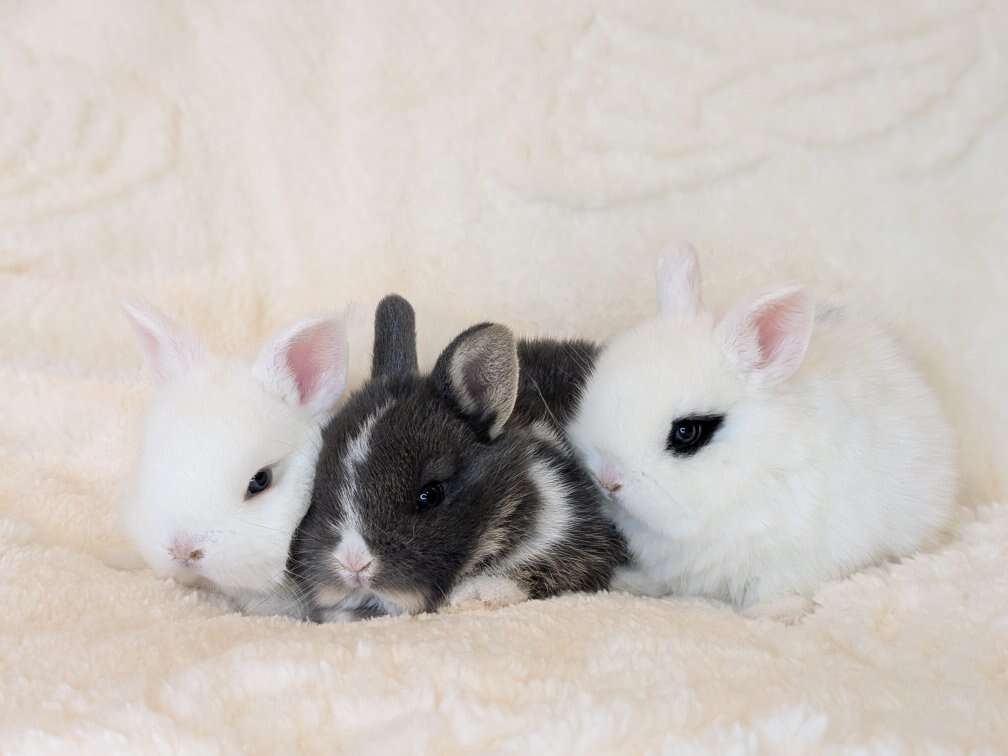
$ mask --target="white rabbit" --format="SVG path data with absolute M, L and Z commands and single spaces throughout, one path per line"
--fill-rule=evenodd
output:
M 897 345 L 874 322 L 847 308 L 819 308 L 801 286 L 785 286 L 752 295 L 717 320 L 701 303 L 698 263 L 691 247 L 668 253 L 658 268 L 660 316 L 619 335 L 604 347 L 570 428 L 570 437 L 601 486 L 610 492 L 611 514 L 626 536 L 637 563 L 614 575 L 613 588 L 649 595 L 683 594 L 721 599 L 753 615 L 793 618 L 812 606 L 811 595 L 821 583 L 886 559 L 910 555 L 935 538 L 952 516 L 957 481 L 955 441 L 935 395 Z
M 232 598 L 247 612 L 302 614 L 302 606 L 285 575 L 290 541 L 308 505 L 324 422 L 331 413 L 346 384 L 348 354 L 344 322 L 335 318 L 299 322 L 266 345 L 252 366 L 211 354 L 194 336 L 152 308 L 134 303 L 123 306 L 137 334 L 158 387 L 147 414 L 142 450 L 133 489 L 124 506 L 124 521 L 128 535 L 155 573 L 187 583 L 209 583 Z

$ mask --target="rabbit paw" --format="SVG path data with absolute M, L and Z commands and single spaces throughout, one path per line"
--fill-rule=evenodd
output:
M 455 607 L 473 608 L 477 607 L 492 608 L 497 608 L 521 602 L 527 600 L 528 596 L 525 590 L 516 582 L 509 578 L 489 576 L 480 576 L 464 580 L 453 590 L 448 601 L 449 605 Z

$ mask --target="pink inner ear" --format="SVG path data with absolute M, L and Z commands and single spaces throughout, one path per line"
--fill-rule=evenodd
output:
M 802 287 L 789 286 L 747 298 L 726 314 L 718 328 L 719 337 L 728 357 L 737 368 L 759 384 L 765 386 L 773 385 L 787 379 L 801 366 L 812 334 L 815 315 L 815 302 Z
M 309 410 L 315 417 L 321 417 L 331 412 L 346 383 L 348 349 L 343 321 L 335 319 L 302 321 L 276 337 L 262 349 L 252 369 L 253 373 L 266 389 L 289 403 L 297 403 Z
M 311 349 L 311 345 L 303 342 L 295 341 L 287 351 L 287 367 L 294 379 L 294 383 L 297 387 L 297 395 L 303 404 L 311 395 L 319 380 L 319 363 Z
M 297 391 L 299 403 L 311 407 L 313 412 L 327 410 L 341 393 L 344 385 L 346 373 L 346 347 L 341 323 L 335 320 L 325 320 L 311 325 L 296 333 L 281 349 L 281 360 L 285 365 Z
M 748 317 L 748 327 L 754 349 L 749 361 L 749 369 L 767 386 L 787 379 L 799 369 L 804 359 L 813 328 L 815 308 L 813 299 L 802 288 L 791 288 L 769 296 L 757 304 Z
M 801 326 L 801 308 L 796 308 L 794 300 L 787 299 L 766 304 L 755 316 L 754 320 L 760 356 L 755 368 L 762 369 L 773 363 L 787 341 Z
M 300 400 L 303 404 L 314 396 L 326 368 L 322 356 L 328 352 L 324 347 L 316 332 L 323 330 L 316 326 L 291 343 L 286 353 L 286 362 L 297 387 Z

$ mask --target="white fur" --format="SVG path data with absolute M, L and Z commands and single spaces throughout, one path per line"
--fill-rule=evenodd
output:
M 701 292 L 701 283 L 698 259 L 695 249 L 691 244 L 682 243 L 667 251 L 659 260 L 657 270 L 657 295 L 659 311 L 662 316 L 693 316 L 699 313 L 702 307 Z
M 122 306 L 138 338 L 148 368 L 156 379 L 161 382 L 167 381 L 185 374 L 191 367 L 202 359 L 205 353 L 205 348 L 199 339 L 178 324 L 173 322 L 157 310 L 146 303 L 137 301 L 123 301 Z
M 381 407 L 366 419 L 358 432 L 348 443 L 347 452 L 343 458 L 344 474 L 344 481 L 340 491 L 340 496 L 344 514 L 342 523 L 335 523 L 335 529 L 341 533 L 346 530 L 358 530 L 362 527 L 356 501 L 357 493 L 357 477 L 356 466 L 366 463 L 370 449 L 370 437 L 376 423 L 388 410 L 392 406 L 392 402 L 388 402 Z
M 125 528 L 140 553 L 157 574 L 186 582 L 206 580 L 251 612 L 299 611 L 284 577 L 290 539 L 308 505 L 321 438 L 320 423 L 341 391 L 346 369 L 342 327 L 337 321 L 308 321 L 288 330 L 265 347 L 253 367 L 182 346 L 181 352 L 199 356 L 185 361 L 170 356 L 179 350 L 179 329 L 154 310 L 145 315 L 135 305 L 127 311 L 140 334 L 149 362 L 173 365 L 171 371 L 157 370 L 159 386 L 147 413 L 143 445 L 133 489 L 124 506 Z M 300 393 L 295 372 L 306 364 L 304 357 L 292 370 L 284 363 L 284 354 L 292 345 L 317 354 L 319 362 L 307 366 L 317 374 L 300 376 L 300 386 L 314 387 L 309 393 Z M 246 500 L 248 481 L 259 469 L 270 466 L 274 475 L 270 488 Z M 203 552 L 200 560 L 182 562 L 171 555 L 180 543 Z
M 392 406 L 392 402 L 388 402 L 381 407 L 367 418 L 354 438 L 349 442 L 346 455 L 343 461 L 348 476 L 354 476 L 354 465 L 366 463 L 370 450 L 370 438 L 376 423 L 388 410 Z
M 0 754 L 280 754 L 508 753 L 981 755 L 1003 753 L 1008 743 L 1008 346 L 1004 335 L 1008 292 L 1008 2 L 797 0 L 737 3 L 704 0 L 544 3 L 105 2 L 58 0 L 0 3 L 0 417 L 0 542 L 3 663 Z M 351 387 L 370 367 L 372 302 L 389 290 L 405 293 L 419 311 L 419 358 L 426 368 L 459 329 L 489 317 L 528 334 L 607 336 L 647 317 L 655 248 L 674 233 L 713 245 L 702 261 L 709 306 L 776 279 L 865 293 L 921 359 L 962 435 L 967 525 L 937 552 L 830 585 L 816 597 L 823 604 L 798 632 L 758 626 L 701 602 L 574 594 L 498 612 L 439 615 L 326 627 L 229 615 L 222 601 L 112 566 L 132 566 L 113 511 L 139 416 L 138 353 L 112 300 L 125 289 L 142 290 L 220 344 L 255 344 L 278 325 L 356 297 L 364 303 L 351 331 Z
M 569 433 L 596 477 L 619 470 L 621 487 L 613 494 L 612 516 L 627 536 L 639 569 L 619 573 L 613 585 L 644 594 L 680 593 L 718 598 L 743 607 L 790 594 L 810 595 L 821 582 L 889 558 L 912 554 L 936 536 L 950 518 L 956 485 L 954 438 L 933 393 L 894 342 L 874 323 L 849 311 L 835 310 L 812 326 L 812 301 L 799 288 L 789 287 L 747 299 L 719 322 L 707 311 L 662 306 L 673 315 L 648 321 L 613 339 L 601 355 Z M 712 442 L 691 457 L 676 457 L 664 449 L 672 421 L 683 416 L 723 412 L 727 417 Z M 672 282 L 671 288 L 692 295 L 690 287 Z
M 524 589 L 515 581 L 506 577 L 483 574 L 461 581 L 453 590 L 448 599 L 448 605 L 455 607 L 465 607 L 478 604 L 488 608 L 497 608 L 514 604 L 527 600 L 528 596 Z
M 536 517 L 534 532 L 501 563 L 500 569 L 504 571 L 540 557 L 562 540 L 569 529 L 571 518 L 568 487 L 553 468 L 541 461 L 536 460 L 529 465 L 529 475 L 539 492 L 541 505 Z
M 353 585 L 361 578 L 366 578 L 375 572 L 374 558 L 363 537 L 357 529 L 348 529 L 343 531 L 341 539 L 333 554 L 334 567 L 338 569 L 341 576 L 349 585 Z M 360 573 L 359 578 L 356 573 Z

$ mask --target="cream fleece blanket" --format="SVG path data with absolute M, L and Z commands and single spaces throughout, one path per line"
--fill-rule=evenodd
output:
M 668 752 L 998 752 L 1008 747 L 1008 505 L 1005 330 L 1008 272 L 1008 5 L 980 0 L 795 0 L 574 3 L 344 3 L 6 0 L 0 4 L 0 538 L 0 753 Z M 745 620 L 723 608 L 674 600 L 574 596 L 508 608 L 326 627 L 237 616 L 219 598 L 157 580 L 139 564 L 117 528 L 117 510 L 147 390 L 140 359 L 116 300 L 137 293 L 197 326 L 217 348 L 250 354 L 267 334 L 296 317 L 355 303 L 355 376 L 367 362 L 370 309 L 381 294 L 395 289 L 415 301 L 426 364 L 456 331 L 480 319 L 498 319 L 525 333 L 606 335 L 653 311 L 652 260 L 667 240 L 689 237 L 701 248 L 708 290 L 725 299 L 744 288 L 797 277 L 825 294 L 863 299 L 903 337 L 937 386 L 961 436 L 963 518 L 957 533 L 935 552 L 824 587 L 817 611 L 795 627 Z

